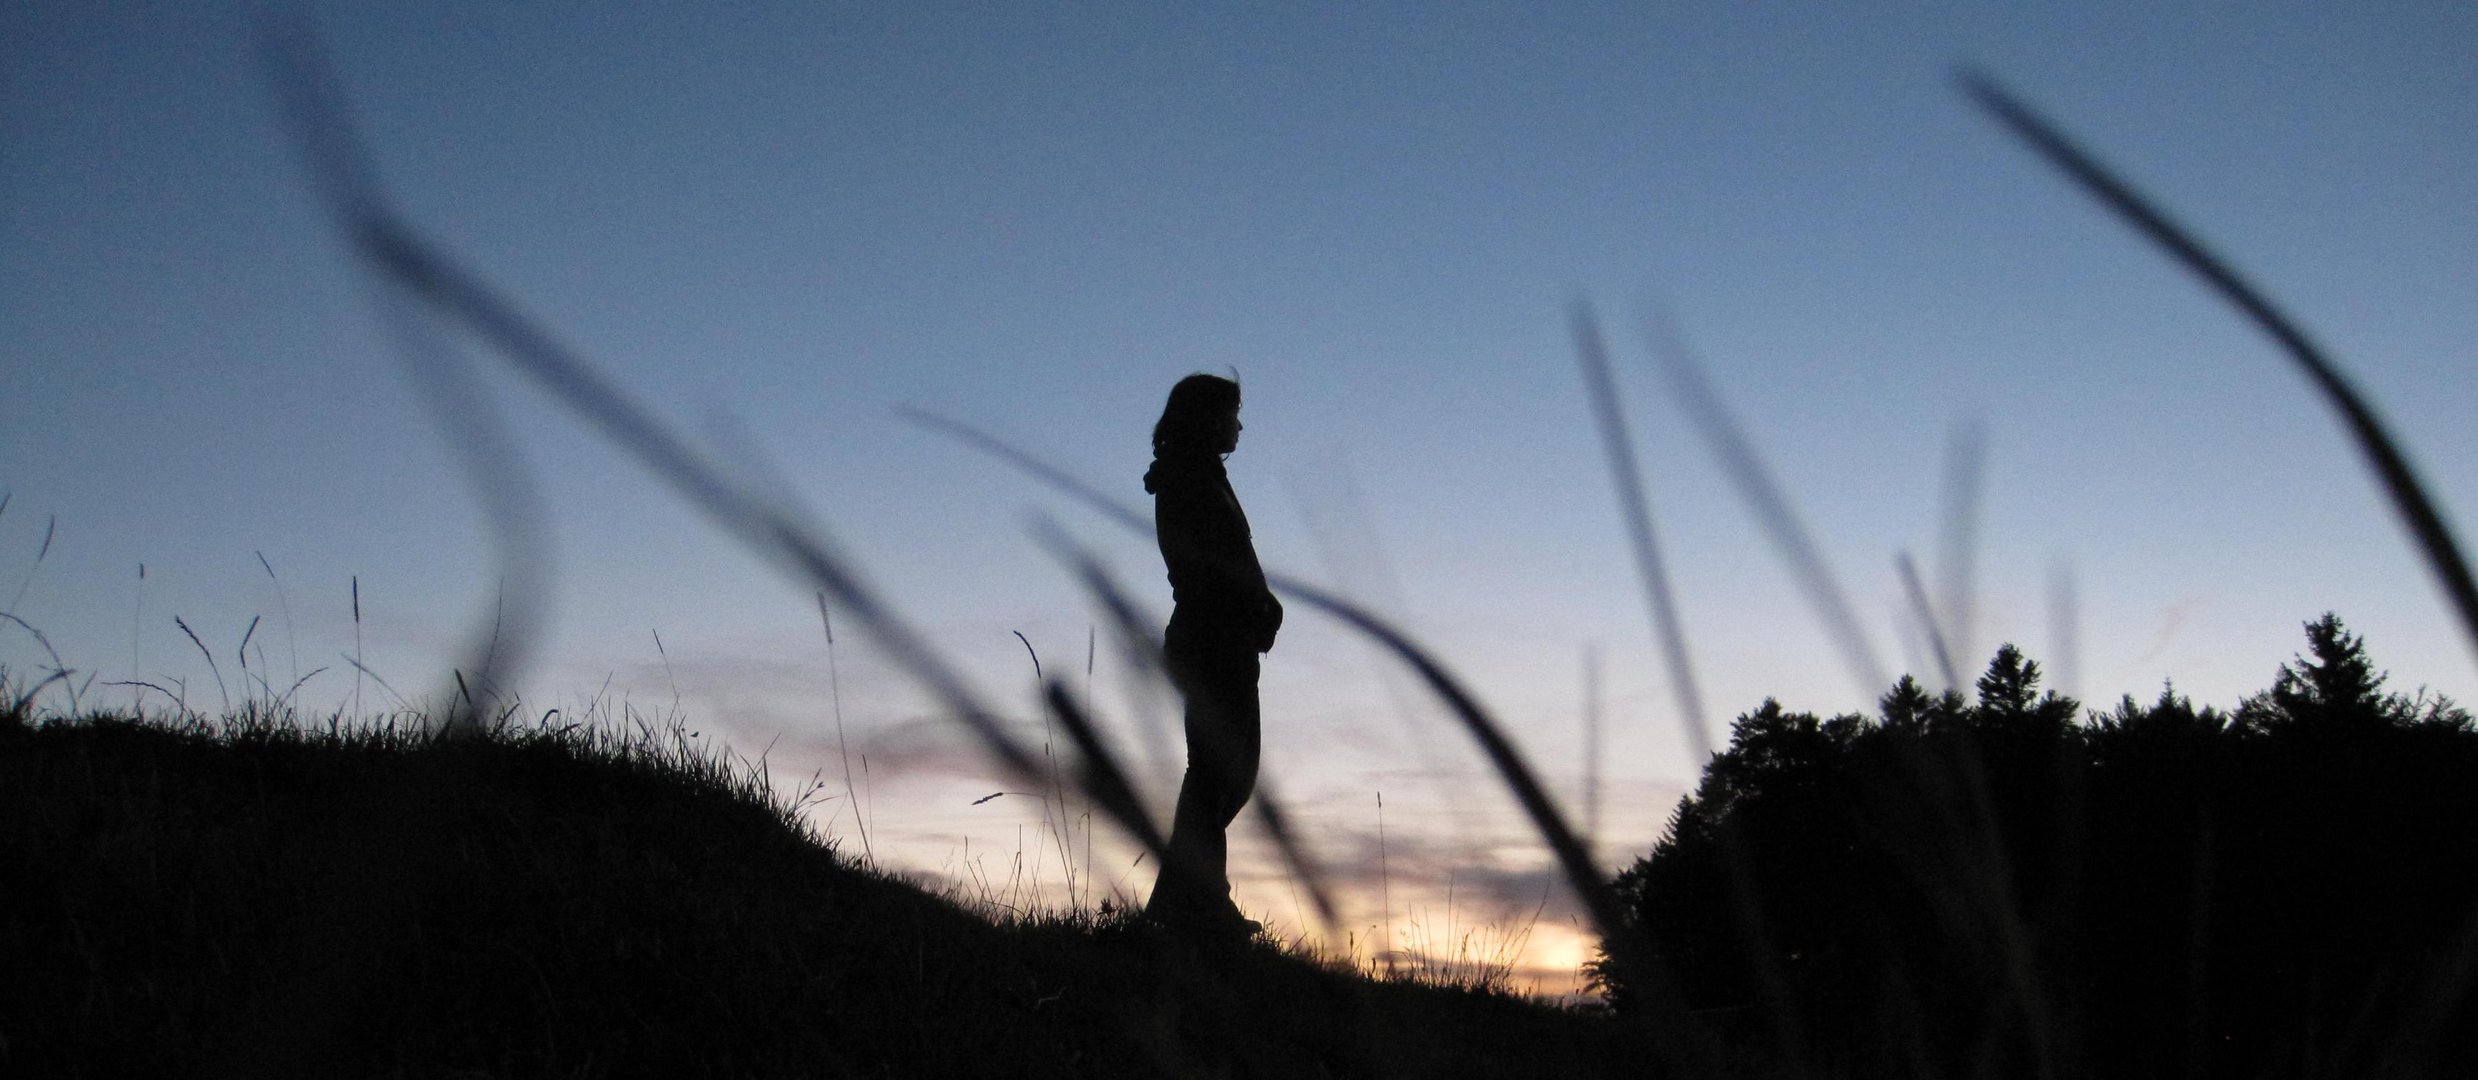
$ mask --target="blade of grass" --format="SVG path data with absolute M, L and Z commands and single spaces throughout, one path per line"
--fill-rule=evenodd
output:
M 2054 654 L 2054 685 L 2057 692 L 2068 697 L 2077 697 L 2080 660 L 2078 593 L 2076 577 L 2072 561 L 2060 555 L 2052 562 L 2047 582 L 2046 597 L 2048 632 Z
M 1066 879 L 1070 908 L 1075 906 L 1075 865 L 1072 858 L 1071 838 L 1066 833 L 1071 817 L 1065 784 L 1061 781 L 1049 716 L 1057 711 L 1053 708 L 1044 712 L 1042 754 L 1049 767 L 1049 783 L 1042 801 L 1044 818 L 1062 860 L 1062 871 Z M 1011 631 L 1027 651 L 1035 673 L 1037 687 L 1047 687 L 1051 682 L 1043 673 L 1037 651 L 1022 631 Z
M 1967 69 L 1957 76 L 1965 93 L 2007 129 L 2227 300 L 2279 344 L 2340 416 L 2459 616 L 2474 652 L 2478 652 L 2478 584 L 2457 541 L 2383 423 L 2321 347 L 2256 288 L 2163 211 L 2067 136 L 2058 126 L 1989 77 Z
M 1688 415 L 1787 566 L 1808 603 L 1831 638 L 1851 675 L 1871 697 L 1888 683 L 1842 587 L 1743 429 L 1715 392 L 1672 321 L 1657 318 L 1646 325 L 1653 356 Z M 1946 831 L 1957 851 L 1976 853 L 1970 862 L 1984 871 L 1973 884 L 1989 899 L 1977 911 L 1989 923 L 2009 962 L 2010 986 L 2045 1074 L 2046 1048 L 2053 1045 L 2043 996 L 2027 977 L 2028 937 L 2023 914 L 2005 883 L 2003 849 L 1994 827 L 1989 794 L 1972 761 L 1962 760 L 1955 777 L 1941 777 L 1933 763 L 1912 763 L 1923 784 L 1958 784 L 1973 818 Z
M 1755 449 L 1744 428 L 1714 390 L 1674 323 L 1666 318 L 1647 319 L 1646 334 L 1656 369 L 1664 376 L 1681 409 L 1701 435 L 1732 486 L 1778 554 L 1863 695 L 1870 698 L 1890 684 L 1842 586 L 1796 512 L 1791 500 Z
M 176 615 L 175 624 L 189 639 L 210 665 L 210 670 L 217 683 L 224 713 L 228 714 L 231 710 L 228 692 L 220 675 L 220 670 L 210 651 L 181 617 Z
M 1410 609 L 1366 515 L 1367 504 L 1347 459 L 1338 456 L 1319 470 L 1318 480 L 1335 488 L 1331 498 L 1310 499 L 1305 486 L 1295 480 L 1287 486 L 1327 582 L 1376 610 L 1402 621 Z M 1402 734 L 1401 749 L 1414 759 L 1413 765 L 1437 802 L 1452 819 L 1451 834 L 1463 843 L 1457 857 L 1471 860 L 1483 857 L 1472 847 L 1486 831 L 1479 819 L 1480 807 L 1459 795 L 1458 770 L 1445 756 L 1443 747 L 1424 733 L 1425 722 L 1411 690 L 1383 656 L 1378 654 L 1378 681 L 1392 717 Z
M 367 676 L 371 680 L 375 682 L 394 699 L 399 710 L 407 708 L 408 703 L 386 680 L 364 664 L 359 658 L 352 656 L 340 656 L 342 660 L 354 668 L 359 675 Z M 359 701 L 358 681 L 355 693 L 357 714 L 360 708 Z
M 1932 655 L 1943 681 L 1943 689 L 1959 689 L 1960 684 L 1944 632 L 1940 627 L 1934 605 L 1929 598 L 1914 561 L 1906 550 L 1896 555 L 1896 567 L 1914 616 L 1919 622 L 1929 640 Z
M 1706 712 L 1689 651 L 1687 638 L 1653 528 L 1647 486 L 1637 466 L 1637 453 L 1620 404 L 1612 368 L 1597 318 L 1587 300 L 1577 299 L 1570 310 L 1571 328 L 1590 403 L 1643 588 L 1648 609 L 1680 713 L 1680 724 L 1698 762 L 1709 761 L 1713 751 L 1705 720 Z
M 288 599 L 282 583 L 263 551 L 254 550 L 253 553 L 261 564 L 276 591 L 280 616 L 284 619 L 290 670 L 297 686 L 302 678 L 299 667 L 295 626 L 289 612 Z
M 851 762 L 840 699 L 839 663 L 828 604 L 823 590 L 813 590 L 816 600 L 827 645 L 830 674 L 830 695 L 836 730 L 838 750 L 846 783 L 847 804 L 853 811 L 868 865 L 875 867 L 874 851 L 866 817 L 853 781 Z
M 1053 680 L 1044 683 L 1044 696 L 1050 711 L 1067 730 L 1079 753 L 1078 783 L 1095 804 L 1124 827 L 1132 823 L 1131 834 L 1159 859 L 1167 849 L 1165 839 L 1142 806 L 1117 760 L 1086 713 L 1074 702 L 1063 683 Z
M 43 563 L 54 540 L 57 518 L 56 514 L 49 517 L 36 560 L 30 565 L 6 608 L 0 608 L 0 611 L 14 611 L 22 601 L 27 590 Z M 5 510 L 5 499 L 0 497 L 0 510 Z
M 1947 631 L 1948 654 L 1975 660 L 1976 564 L 1978 533 L 1985 486 L 1987 440 L 1984 426 L 1972 420 L 1956 424 L 1949 436 L 1940 493 L 1940 525 L 1937 558 L 1938 581 L 1937 606 L 1942 625 Z
M 461 352 L 435 324 L 440 311 L 414 280 L 381 267 L 373 302 L 387 327 L 399 368 L 438 425 L 465 478 L 477 494 L 500 571 L 500 592 L 488 617 L 487 643 L 467 650 L 483 695 L 493 697 L 522 670 L 536 640 L 550 575 L 552 549 L 533 470 L 528 467 L 509 426 Z M 274 12 L 261 25 L 262 58 L 278 96 L 280 108 L 310 167 L 311 181 L 341 229 L 367 260 L 398 231 L 369 154 L 348 108 L 348 99 L 309 16 L 303 11 Z M 444 725 L 447 735 L 473 735 L 482 717 L 451 710 Z M 484 628 L 479 623 L 469 638 L 477 644 L 485 640 Z M 515 602 L 512 618 L 506 604 L 512 581 Z
M 262 619 L 263 615 L 253 615 L 239 644 L 236 648 L 236 655 L 245 673 L 248 671 L 247 647 Z
M 144 590 L 146 578 L 145 564 L 141 561 L 137 566 L 137 579 L 133 590 L 132 657 L 130 680 L 134 682 L 143 678 L 142 665 L 142 635 Z M 142 696 L 133 688 L 131 708 L 133 715 L 140 711 Z
M 50 675 L 38 683 L 22 697 L 30 705 L 35 694 L 55 680 L 62 681 L 65 687 L 70 673 L 45 633 L 22 618 L 10 612 L 0 611 L 0 619 L 6 619 L 28 633 L 43 649 L 51 661 Z M 75 715 L 79 710 L 76 696 L 70 695 L 70 714 Z
M 637 462 L 727 533 L 810 587 L 831 597 L 879 643 L 894 663 L 924 685 L 1014 777 L 1036 788 L 1042 781 L 1035 755 L 1006 731 L 997 713 L 983 705 L 938 651 L 879 599 L 822 533 L 720 471 L 647 408 L 601 375 L 592 365 L 405 222 L 387 205 L 342 106 L 342 96 L 305 26 L 279 27 L 269 40 L 271 66 L 291 122 L 339 227 L 354 250 L 381 278 L 490 345 L 490 353 L 548 392 L 594 431 Z
M 1700 768 L 1714 759 L 1684 627 L 1656 541 L 1646 485 L 1637 467 L 1637 453 L 1619 401 L 1613 369 L 1596 315 L 1587 300 L 1577 299 L 1570 308 L 1570 322 L 1579 362 L 1644 589 L 1646 604 L 1680 710 L 1679 721 Z M 1738 935 L 1761 990 L 1776 1007 L 1766 1010 L 1777 1046 L 1804 1071 L 1804 1039 L 1789 1003 L 1789 992 L 1754 883 L 1750 859 L 1732 829 L 1724 828 L 1719 835 L 1725 878 L 1731 891 Z

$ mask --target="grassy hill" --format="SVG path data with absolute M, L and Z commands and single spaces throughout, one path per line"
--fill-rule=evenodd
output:
M 1259 944 L 1204 952 L 1121 916 L 1064 916 L 998 926 L 908 883 L 860 869 L 810 833 L 762 781 L 659 731 L 527 727 L 458 742 L 436 742 L 411 725 L 305 729 L 255 711 L 224 719 L 35 718 L 20 704 L 0 721 L 0 1073 L 17 1076 L 1553 1076 L 1642 1074 L 1635 1029 L 1610 1019 L 1469 989 L 1373 981 Z

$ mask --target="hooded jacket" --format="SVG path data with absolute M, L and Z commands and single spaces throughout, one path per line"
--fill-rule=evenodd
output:
M 1175 600 L 1172 625 L 1208 638 L 1228 638 L 1259 652 L 1270 649 L 1282 620 L 1282 606 L 1269 589 L 1253 546 L 1249 526 L 1218 453 L 1161 449 L 1144 479 L 1145 489 L 1154 495 L 1156 532 Z

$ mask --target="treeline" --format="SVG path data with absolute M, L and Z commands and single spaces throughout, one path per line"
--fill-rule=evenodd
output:
M 2478 955 L 2478 723 L 2446 697 L 2388 692 L 2360 640 L 2330 614 L 2306 627 L 2310 652 L 2280 667 L 2274 685 L 2228 711 L 2195 705 L 2167 688 L 2148 706 L 2127 697 L 2103 712 L 2039 689 L 2039 667 L 2010 645 L 1999 650 L 1969 698 L 1902 679 L 1868 716 L 1791 713 L 1772 700 L 1742 717 L 1653 850 L 1616 878 L 1643 961 L 1623 968 L 1601 956 L 1592 973 L 1620 1011 L 1678 1009 L 1738 1057 L 1804 1075 L 2007 1076 L 2478 1075 L 2472 986 Z

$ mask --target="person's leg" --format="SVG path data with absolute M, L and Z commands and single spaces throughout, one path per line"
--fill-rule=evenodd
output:
M 1258 656 L 1250 649 L 1222 649 L 1203 659 L 1204 696 L 1212 706 L 1197 717 L 1201 724 L 1189 734 L 1192 758 L 1200 747 L 1210 759 L 1206 768 L 1190 770 L 1199 782 L 1195 849 L 1205 870 L 1197 876 L 1197 907 L 1213 924 L 1235 928 L 1244 922 L 1231 897 L 1227 869 L 1227 831 L 1251 797 L 1259 767 L 1261 738 L 1257 692 Z
M 1212 719 L 1216 724 L 1218 767 L 1214 776 L 1221 801 L 1216 810 L 1219 823 L 1225 830 L 1236 819 L 1253 794 L 1261 759 L 1261 718 L 1258 692 L 1259 658 L 1254 652 L 1235 652 L 1216 658 L 1213 674 L 1216 683 L 1214 695 L 1220 705 Z
M 1253 653 L 1199 646 L 1174 626 L 1166 646 L 1173 677 L 1186 699 L 1185 722 L 1189 762 L 1174 813 L 1168 860 L 1160 871 L 1147 912 L 1163 922 L 1235 923 L 1239 916 L 1229 897 L 1227 874 L 1227 829 L 1253 792 L 1261 745 L 1256 687 L 1258 659 Z

